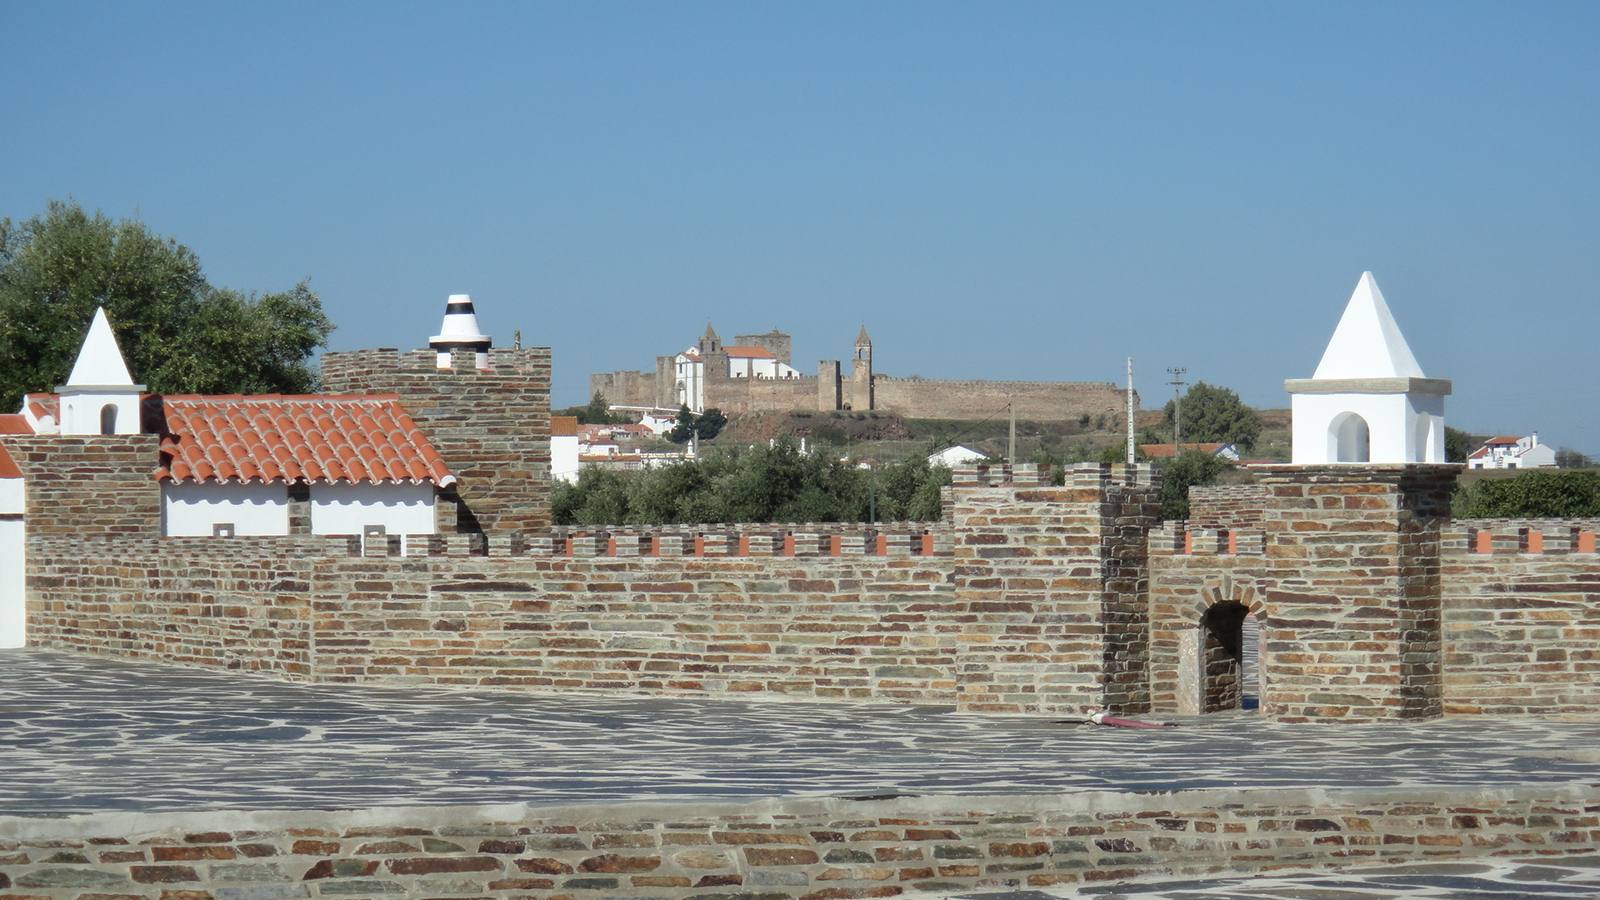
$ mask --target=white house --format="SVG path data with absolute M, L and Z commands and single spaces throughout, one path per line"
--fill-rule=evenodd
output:
M 1526 437 L 1508 436 L 1493 436 L 1468 457 L 1467 464 L 1470 469 L 1519 469 L 1553 467 L 1557 465 L 1554 448 L 1540 442 L 1536 431 Z
M 550 432 L 551 436 L 551 473 L 553 480 L 572 484 L 577 481 L 580 463 L 579 428 L 577 418 L 573 416 L 552 416 Z
M 778 360 L 773 352 L 763 347 L 734 345 L 724 347 L 709 322 L 706 331 L 699 342 L 674 356 L 675 398 L 679 404 L 686 405 L 697 414 L 704 411 L 705 401 L 706 358 L 721 353 L 726 359 L 726 378 L 743 378 L 791 379 L 800 377 L 798 370 Z
M 1285 381 L 1292 403 L 1292 463 L 1299 465 L 1338 463 L 1444 463 L 1444 398 L 1452 391 L 1449 380 L 1426 377 L 1395 322 L 1371 272 L 1363 272 L 1312 378 Z
M 933 453 L 927 457 L 927 461 L 930 466 L 942 466 L 950 468 L 967 463 L 981 461 L 988 458 L 987 454 L 975 449 L 962 445 L 955 445 Z
M 25 645 L 25 499 L 22 474 L 4 447 L 0 445 L 0 648 L 15 648 Z

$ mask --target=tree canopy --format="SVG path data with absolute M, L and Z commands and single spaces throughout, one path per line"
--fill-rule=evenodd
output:
M 210 285 L 194 252 L 170 237 L 157 236 L 138 220 L 114 221 L 97 212 L 91 215 L 75 202 L 52 202 L 45 213 L 19 223 L 0 218 L 0 360 L 0 411 L 16 410 L 23 392 L 51 390 L 66 380 L 96 307 L 105 306 L 133 377 L 159 393 L 301 393 L 315 389 L 318 377 L 309 360 L 334 329 L 305 280 L 285 291 L 256 295 Z
M 628 421 L 626 416 L 610 414 L 609 404 L 602 392 L 595 391 L 586 405 L 574 406 L 563 409 L 552 410 L 552 415 L 575 417 L 579 424 L 621 424 Z
M 808 522 L 931 521 L 941 517 L 940 488 L 949 483 L 950 471 L 919 458 L 866 470 L 821 453 L 802 454 L 793 438 L 784 437 L 769 447 L 717 450 L 702 457 L 655 469 L 620 471 L 596 467 L 583 468 L 575 485 L 557 485 L 552 499 L 555 524 L 596 525 L 759 522 Z
M 1163 462 L 1160 466 L 1161 483 L 1160 492 L 1162 507 L 1161 517 L 1165 520 L 1187 519 L 1189 514 L 1188 489 L 1195 485 L 1208 485 L 1216 482 L 1229 465 L 1226 461 L 1209 453 L 1191 450 Z
M 1217 442 L 1232 443 L 1243 449 L 1251 449 L 1259 437 L 1262 426 L 1259 414 L 1252 408 L 1243 403 L 1235 391 L 1197 381 L 1183 396 L 1181 406 L 1181 436 L 1184 442 Z M 1168 401 L 1164 409 L 1164 421 L 1169 435 L 1174 423 L 1174 401 Z

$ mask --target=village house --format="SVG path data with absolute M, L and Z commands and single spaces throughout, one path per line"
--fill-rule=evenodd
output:
M 1519 469 L 1553 467 L 1557 465 L 1555 452 L 1552 447 L 1539 441 L 1538 433 L 1534 432 L 1526 437 L 1510 436 L 1496 436 L 1489 439 L 1468 457 L 1467 464 L 1470 469 Z
M 1231 462 L 1238 462 L 1241 458 L 1236 445 L 1230 442 L 1184 442 L 1181 447 L 1182 452 L 1199 452 Z M 1171 459 L 1178 455 L 1179 447 L 1169 442 L 1139 444 L 1138 449 L 1147 459 Z

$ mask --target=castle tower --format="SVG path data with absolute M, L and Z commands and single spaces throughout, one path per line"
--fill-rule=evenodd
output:
M 1398 327 L 1371 272 L 1363 272 L 1315 372 L 1311 379 L 1290 379 L 1284 382 L 1292 401 L 1292 462 L 1298 466 L 1344 463 L 1373 464 L 1444 463 L 1444 398 L 1452 391 L 1449 380 L 1426 377 Z
M 67 383 L 55 389 L 60 397 L 60 435 L 138 434 L 141 430 L 140 395 L 146 386 L 133 383 L 103 307 L 97 309 Z
M 849 392 L 851 409 L 859 411 L 871 410 L 875 408 L 872 361 L 872 343 L 863 323 L 855 342 Z
M 710 354 L 722 352 L 722 342 L 709 321 L 703 335 L 697 343 L 698 351 L 703 358 Z
M 436 367 L 446 371 L 452 367 L 452 352 L 457 349 L 468 349 L 475 353 L 475 366 L 481 370 L 489 366 L 489 351 L 492 345 L 492 339 L 481 332 L 470 295 L 465 294 L 454 294 L 449 296 L 446 310 L 439 334 L 429 338 L 429 345 L 436 353 Z

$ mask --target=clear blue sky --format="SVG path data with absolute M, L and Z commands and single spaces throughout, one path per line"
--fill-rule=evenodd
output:
M 710 317 L 723 335 L 779 327 L 793 332 L 798 365 L 845 356 L 861 322 L 873 333 L 880 371 L 948 377 L 1121 380 L 1123 356 L 1134 354 L 1147 407 L 1165 401 L 1164 367 L 1236 388 L 1252 404 L 1286 406 L 1282 378 L 1309 376 L 1362 269 L 1373 270 L 1426 372 L 1456 381 L 1447 420 L 1466 429 L 1525 433 L 1600 453 L 1600 387 L 1595 346 L 1600 316 L 1600 3 L 766 4 L 117 4 L 8 2 L 0 16 L 0 214 L 23 219 L 63 196 L 118 217 L 134 215 L 195 248 L 216 284 L 269 291 L 309 276 L 339 326 L 332 347 L 420 346 L 436 327 L 448 292 L 470 292 L 490 333 L 555 347 L 557 404 L 581 401 L 589 371 L 637 367 L 693 341 Z

